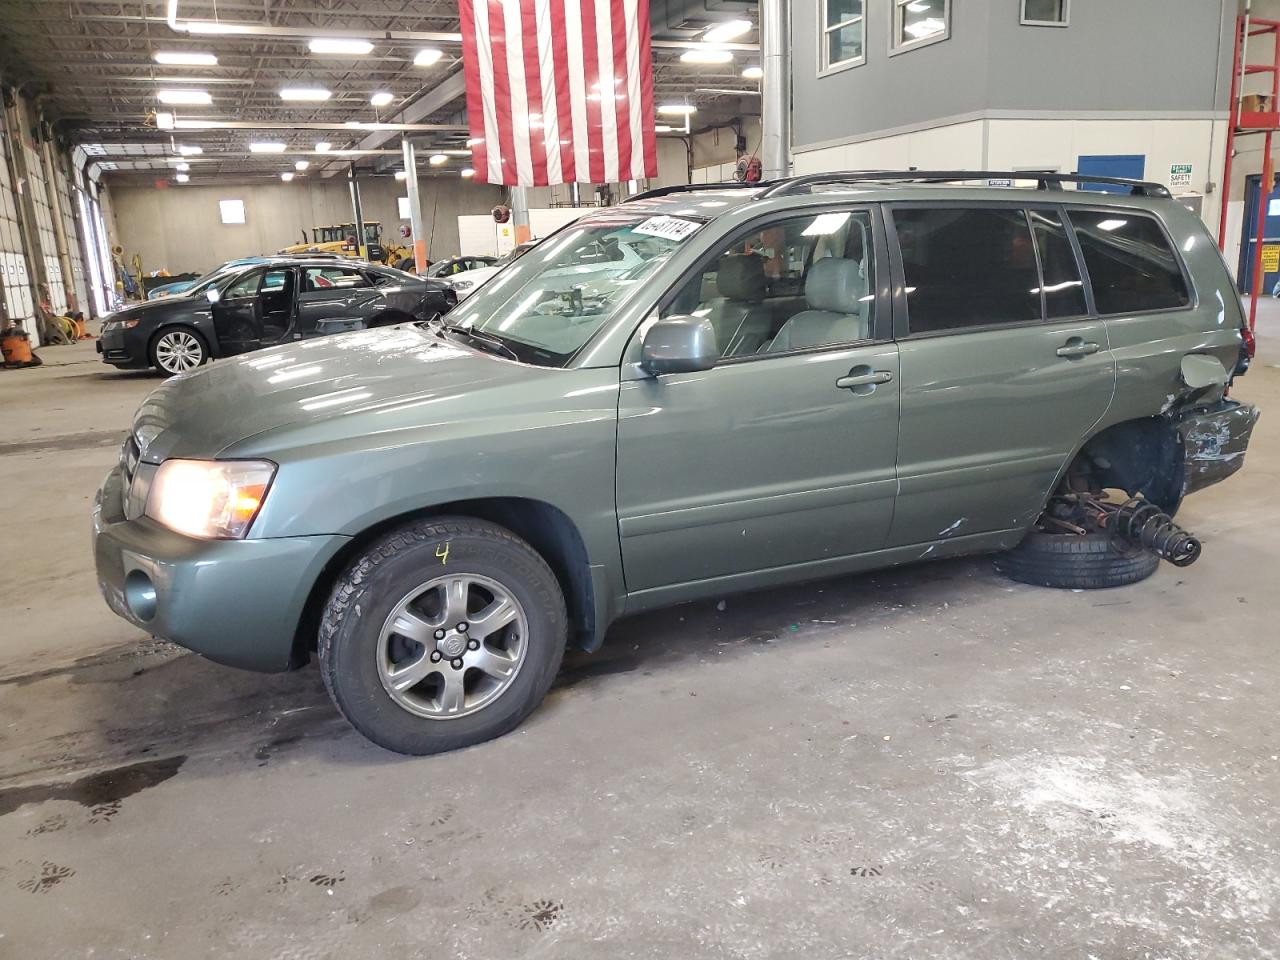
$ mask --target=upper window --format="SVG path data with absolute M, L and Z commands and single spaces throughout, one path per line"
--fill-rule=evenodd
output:
M 1034 242 L 1025 212 L 1020 209 L 990 208 L 970 209 L 952 208 L 899 208 L 892 213 L 902 255 L 908 306 L 909 328 L 912 334 L 1041 320 L 1041 288 Z
M 1072 210 L 1070 216 L 1082 249 L 1098 313 L 1106 315 L 1185 307 L 1191 303 L 1191 297 L 1177 256 L 1156 218 L 1119 207 L 1108 211 Z
M 264 275 L 265 270 L 259 269 L 250 271 L 241 276 L 223 295 L 223 299 L 239 299 L 256 295 Z
M 820 55 L 820 70 L 824 72 L 857 65 L 865 61 L 865 35 L 864 0 L 822 0 L 822 27 Z
M 1021 23 L 1025 25 L 1050 26 L 1068 26 L 1069 0 L 1021 0 Z
M 874 332 L 875 292 L 871 221 L 869 212 L 844 210 L 798 216 L 774 221 L 732 241 L 702 270 L 688 279 L 662 312 L 664 316 L 685 314 L 707 318 L 714 328 L 721 357 L 735 357 L 791 351 L 871 339 Z
M 362 288 L 370 286 L 370 282 L 361 271 L 349 268 L 324 266 L 325 267 L 309 267 L 305 270 L 303 292 L 307 293 L 326 290 Z
M 894 16 L 891 50 L 892 54 L 946 39 L 949 35 L 950 25 L 950 0 L 893 0 Z

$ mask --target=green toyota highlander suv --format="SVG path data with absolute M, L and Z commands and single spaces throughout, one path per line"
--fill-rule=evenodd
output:
M 1136 581 L 1152 569 L 1108 535 L 1105 502 L 1132 499 L 1168 520 L 1184 496 L 1239 469 L 1257 411 L 1226 398 L 1232 379 L 1246 371 L 1253 347 L 1231 279 L 1204 225 L 1159 185 L 1072 177 L 975 173 L 820 174 L 769 183 L 660 189 L 576 220 L 492 278 L 443 321 L 364 331 L 266 350 L 172 378 L 146 399 L 93 511 L 99 583 L 112 609 L 142 629 L 230 665 L 264 671 L 293 669 L 315 653 L 336 706 L 365 736 L 395 751 L 424 754 L 472 744 L 511 730 L 535 708 L 552 683 L 567 643 L 594 650 L 616 617 L 686 600 L 960 554 L 999 552 L 1001 568 L 1032 582 L 1099 587 Z M 996 176 L 1036 176 L 1032 190 L 963 185 Z

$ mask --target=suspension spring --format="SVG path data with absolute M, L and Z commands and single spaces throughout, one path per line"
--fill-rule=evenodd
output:
M 1198 559 L 1202 550 L 1201 542 L 1193 535 L 1177 525 L 1173 519 L 1153 504 L 1140 498 L 1134 498 L 1127 501 L 1113 512 L 1109 511 L 1105 523 L 1114 538 L 1126 541 L 1134 546 L 1150 550 L 1177 567 L 1187 567 Z

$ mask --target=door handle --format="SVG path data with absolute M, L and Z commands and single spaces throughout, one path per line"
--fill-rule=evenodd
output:
M 890 382 L 893 378 L 891 371 L 874 371 L 864 365 L 851 370 L 850 374 L 836 380 L 836 387 L 843 389 L 853 389 L 861 387 L 871 387 Z M 872 391 L 860 391 L 866 393 Z
M 1073 337 L 1065 344 L 1057 349 L 1056 355 L 1065 358 L 1078 358 L 1097 353 L 1101 348 L 1098 343 L 1085 341 L 1080 338 Z

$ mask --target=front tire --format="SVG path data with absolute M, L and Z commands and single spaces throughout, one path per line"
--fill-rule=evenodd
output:
M 567 621 L 563 596 L 554 572 L 531 546 L 501 526 L 467 518 L 434 518 L 410 523 L 377 540 L 347 568 L 334 587 L 322 619 L 319 640 L 320 669 L 329 694 L 348 721 L 372 742 L 401 754 L 427 755 L 477 744 L 513 730 L 539 705 L 558 671 L 566 643 Z
M 197 331 L 186 327 L 176 327 L 161 330 L 153 337 L 149 349 L 151 364 L 167 376 L 171 376 L 191 371 L 209 362 L 209 351 L 207 343 Z
M 1068 534 L 1046 533 L 1037 530 L 1031 532 L 1017 547 L 996 557 L 994 563 L 998 572 L 1016 581 L 1034 585 L 1070 589 L 1098 589 L 1129 585 L 1150 577 L 1159 566 L 1160 558 L 1150 550 L 1118 547 L 1109 533 Z

